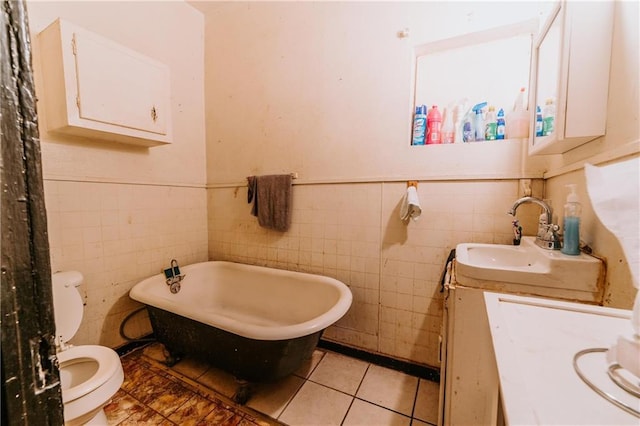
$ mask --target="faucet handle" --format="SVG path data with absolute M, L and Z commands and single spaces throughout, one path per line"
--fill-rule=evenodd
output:
M 546 213 L 541 213 L 539 217 L 539 226 L 544 226 L 549 225 L 547 218 L 547 217 Z
M 546 226 L 546 232 L 543 239 L 548 244 L 548 248 L 553 249 L 560 249 L 561 245 L 560 238 L 558 234 L 559 226 L 553 223 Z
M 514 234 L 513 245 L 520 245 L 521 240 L 522 236 L 522 226 L 520 226 L 519 222 L 520 221 L 516 219 L 512 221 Z

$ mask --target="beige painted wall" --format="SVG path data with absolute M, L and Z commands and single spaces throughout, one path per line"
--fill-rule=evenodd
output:
M 27 2 L 33 48 L 36 89 L 41 102 L 43 98 L 37 34 L 56 19 L 60 17 L 168 65 L 171 73 L 171 109 L 175 141 L 171 145 L 148 148 L 48 134 L 45 127 L 46 113 L 40 105 L 39 112 L 46 203 L 53 270 L 78 270 L 84 274 L 86 280 L 80 289 L 85 302 L 84 322 L 72 343 L 79 344 L 101 344 L 114 347 L 124 343 L 117 332 L 121 319 L 139 305 L 128 298 L 128 290 L 141 279 L 158 272 L 174 258 L 185 264 L 207 259 L 207 250 L 205 138 L 204 117 L 204 20 L 200 12 L 182 2 Z M 131 336 L 150 332 L 144 317 L 133 321 L 127 331 Z
M 352 2 L 196 2 L 195 6 L 206 12 L 206 80 L 208 159 L 208 181 L 213 184 L 242 182 L 247 175 L 294 171 L 305 181 L 331 181 L 432 178 L 436 177 L 457 178 L 463 175 L 516 178 L 521 176 L 520 146 L 512 144 L 478 147 L 474 145 L 409 147 L 412 116 L 412 80 L 414 47 L 433 41 L 537 17 L 546 6 L 532 3 Z M 468 69 L 451 70 L 451 79 L 442 83 L 455 87 L 457 79 L 477 78 Z M 409 38 L 399 38 L 397 32 L 409 28 Z M 493 77 L 479 75 L 478 83 Z
M 638 2 L 616 2 L 609 94 L 606 135 L 562 155 L 553 156 L 548 173 L 555 176 L 546 180 L 545 196 L 552 200 L 558 214 L 562 217 L 562 206 L 566 199 L 567 190 L 564 185 L 576 182 L 584 210 L 581 228 L 581 239 L 592 247 L 596 253 L 608 259 L 608 269 L 605 297 L 605 305 L 630 309 L 636 292 L 631 283 L 629 266 L 615 237 L 606 229 L 595 215 L 586 191 L 586 182 L 582 166 L 584 162 L 603 164 L 620 161 L 638 155 L 638 144 L 640 144 L 640 124 L 638 119 L 640 99 L 640 61 L 639 6 Z M 640 169 L 628 179 L 640 181 Z M 636 218 L 640 221 L 640 205 Z

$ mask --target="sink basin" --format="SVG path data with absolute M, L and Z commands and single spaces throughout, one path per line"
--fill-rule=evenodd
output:
M 545 288 L 553 291 L 548 292 L 552 297 L 560 294 L 561 298 L 579 299 L 569 293 L 561 294 L 557 290 L 575 290 L 592 294 L 601 293 L 601 285 L 599 285 L 603 264 L 599 259 L 582 253 L 577 256 L 566 255 L 557 250 L 546 250 L 536 245 L 534 237 L 523 237 L 520 246 L 492 244 L 462 243 L 456 247 L 456 279 L 459 283 L 470 286 L 499 290 L 503 289 L 496 283 L 507 283 L 519 285 L 515 291 L 531 294 L 548 295 L 539 289 Z M 493 282 L 494 286 L 486 285 Z
M 491 266 L 499 268 L 528 267 L 532 266 L 537 260 L 534 252 L 522 246 L 495 245 L 493 244 L 466 244 L 466 255 L 468 258 L 468 263 L 472 265 L 487 266 Z

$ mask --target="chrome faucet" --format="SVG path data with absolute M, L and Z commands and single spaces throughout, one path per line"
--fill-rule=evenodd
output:
M 166 284 L 169 286 L 171 293 L 175 294 L 179 292 L 181 287 L 180 283 L 184 278 L 186 274 L 181 274 L 178 263 L 176 259 L 171 259 L 171 266 L 168 268 L 163 270 L 166 280 Z
M 513 206 L 507 213 L 515 217 L 516 211 L 521 204 L 532 203 L 539 205 L 544 210 L 544 216 L 541 215 L 538 226 L 538 231 L 536 237 L 536 244 L 543 248 L 553 250 L 559 250 L 561 247 L 560 239 L 557 233 L 559 226 L 552 223 L 552 210 L 550 206 L 542 200 L 531 196 L 527 196 L 516 200 Z

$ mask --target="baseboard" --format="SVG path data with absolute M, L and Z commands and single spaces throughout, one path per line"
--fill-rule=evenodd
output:
M 406 373 L 418 377 L 438 383 L 440 380 L 440 373 L 439 369 L 402 360 L 379 354 L 376 354 L 359 349 L 344 345 L 331 341 L 321 339 L 318 344 L 318 347 L 329 350 L 378 365 Z

